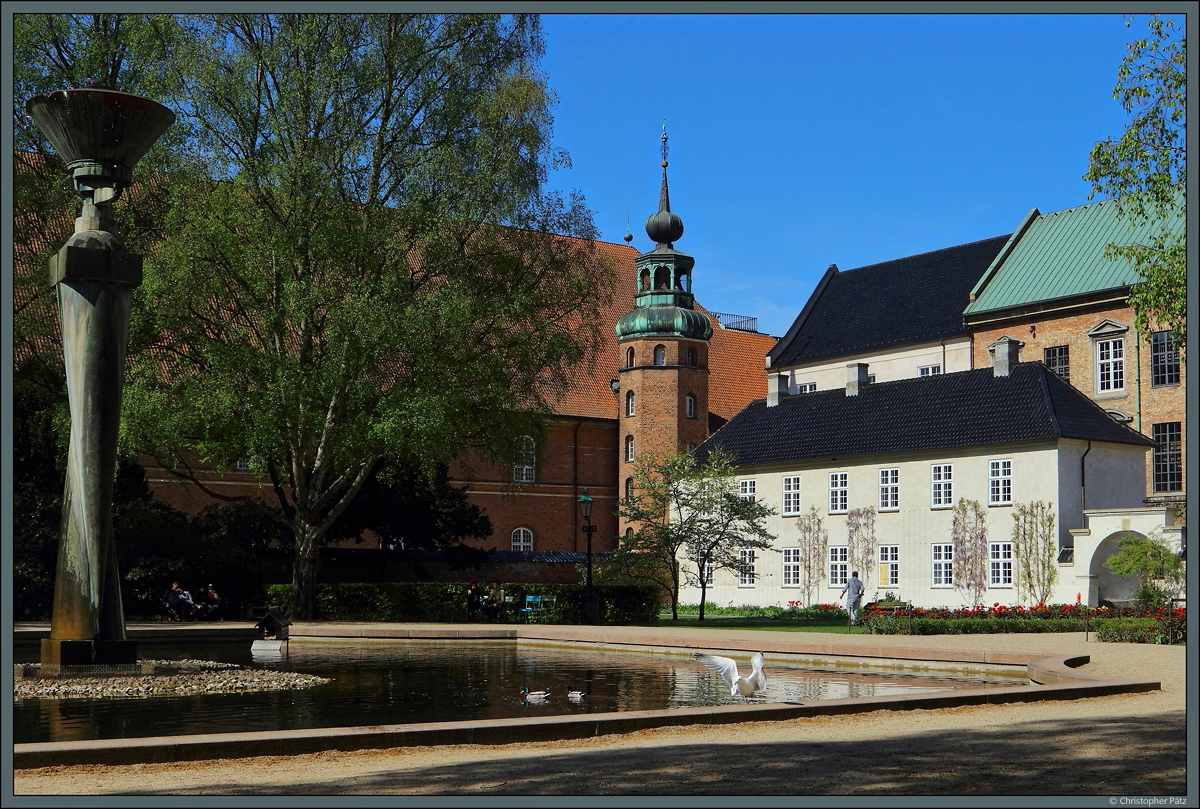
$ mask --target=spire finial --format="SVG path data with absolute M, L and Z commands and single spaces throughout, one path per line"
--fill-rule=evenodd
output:
M 646 227 L 648 235 L 658 244 L 664 244 L 669 246 L 683 234 L 683 225 L 681 220 L 676 214 L 671 213 L 667 180 L 667 170 L 668 140 L 664 118 L 663 131 L 661 138 L 662 170 L 662 179 L 658 212 L 648 219 Z
M 668 148 L 668 136 L 666 130 L 666 122 L 664 117 L 663 128 L 663 132 L 661 138 L 662 143 L 661 147 L 662 163 L 663 168 L 666 168 L 667 164 Z

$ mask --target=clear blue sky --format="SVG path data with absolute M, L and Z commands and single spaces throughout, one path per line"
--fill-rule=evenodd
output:
M 1090 187 L 1082 179 L 1093 142 L 1122 132 L 1128 117 L 1111 95 L 1126 43 L 1146 35 L 1144 14 L 1127 27 L 1123 14 L 1005 15 L 543 15 L 548 52 L 542 65 L 557 96 L 554 143 L 569 152 L 573 166 L 552 176 L 551 187 L 583 191 L 604 241 L 619 242 L 628 228 L 640 252 L 652 248 L 643 223 L 658 208 L 660 134 L 667 119 L 671 204 L 686 226 L 676 248 L 696 258 L 693 287 L 699 302 L 711 310 L 758 317 L 760 331 L 782 336 L 831 262 L 844 270 L 1009 233 L 1032 207 L 1046 213 L 1088 203 Z

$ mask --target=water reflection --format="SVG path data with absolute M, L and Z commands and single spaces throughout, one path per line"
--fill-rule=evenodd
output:
M 14 742 L 125 738 L 164 735 L 488 719 L 731 704 L 737 702 L 719 676 L 686 657 L 478 643 L 313 644 L 305 641 L 276 656 L 252 655 L 248 644 L 164 645 L 143 646 L 142 655 L 159 659 L 201 658 L 268 669 L 304 672 L 334 678 L 332 683 L 296 691 L 86 700 L 15 700 L 13 719 Z M 767 658 L 767 691 L 756 702 L 807 702 L 823 699 L 927 692 L 959 688 L 1025 684 L 1025 679 L 939 678 L 879 672 L 826 672 L 781 667 Z M 525 702 L 522 688 L 552 692 L 545 703 Z M 566 699 L 568 689 L 585 690 L 589 695 L 578 703 Z

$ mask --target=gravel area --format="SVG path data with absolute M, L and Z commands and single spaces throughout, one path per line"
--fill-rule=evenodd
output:
M 864 714 L 792 720 L 667 728 L 570 741 L 519 744 L 424 747 L 166 764 L 56 767 L 15 771 L 14 790 L 16 795 L 544 795 L 548 796 L 671 795 L 794 796 L 804 795 L 1085 796 L 1186 796 L 1187 652 L 1186 648 L 1104 643 L 1073 633 L 1053 636 L 1003 635 L 896 639 L 896 645 L 1092 655 L 1080 673 L 1102 678 L 1161 680 L 1160 691 L 1075 700 L 1002 704 L 931 710 L 882 710 Z
M 232 693 L 250 691 L 285 690 L 301 689 L 329 682 L 328 678 L 299 673 L 252 669 L 233 664 L 196 660 L 145 660 L 140 663 L 153 672 L 144 674 L 115 674 L 100 676 L 39 676 L 40 664 L 14 664 L 14 699 L 32 698 L 53 699 L 85 699 L 107 697 L 124 697 L 137 698 L 205 693 Z

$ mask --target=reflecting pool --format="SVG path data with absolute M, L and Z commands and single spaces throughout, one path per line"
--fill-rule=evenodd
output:
M 305 643 L 293 643 L 285 656 L 251 654 L 250 644 L 143 644 L 139 650 L 144 658 L 167 660 L 192 658 L 308 673 L 333 679 L 331 683 L 300 690 L 168 697 L 81 699 L 27 699 L 14 701 L 13 739 L 15 743 L 469 720 L 736 704 L 719 676 L 685 656 L 479 642 Z M 767 690 L 755 702 L 808 702 L 824 699 L 914 694 L 954 689 L 1027 685 L 1028 679 L 987 676 L 923 676 L 884 669 L 843 671 L 790 668 L 766 655 Z M 526 688 L 551 691 L 546 703 L 527 703 L 521 691 Z M 567 699 L 570 688 L 588 692 L 579 703 Z M 16 663 L 37 661 L 36 647 L 25 658 L 18 649 Z M 748 669 L 748 655 L 734 655 L 743 670 Z

